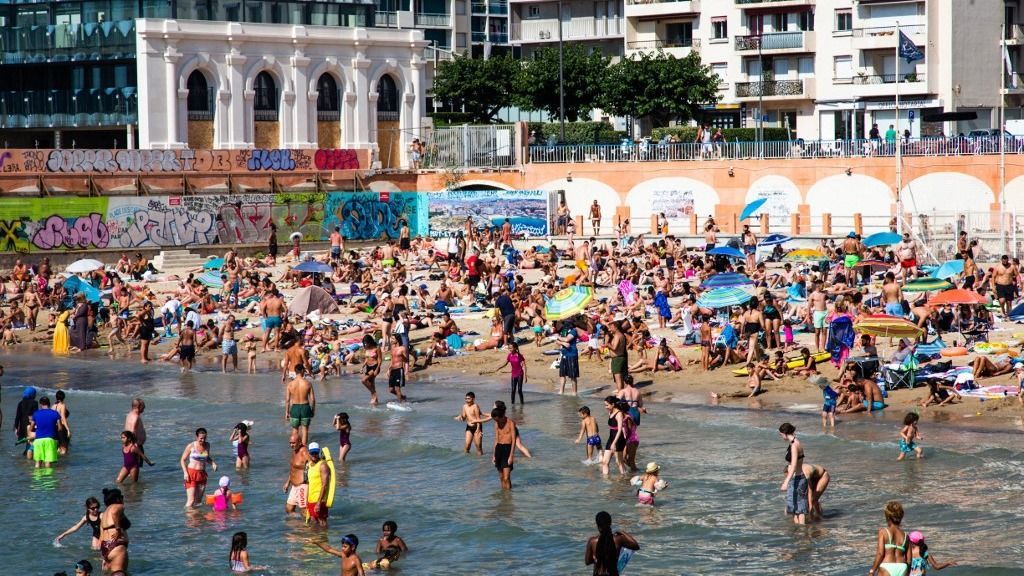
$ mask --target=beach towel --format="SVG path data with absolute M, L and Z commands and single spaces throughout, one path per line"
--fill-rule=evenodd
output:
M 855 340 L 855 335 L 851 318 L 845 315 L 834 318 L 831 322 L 826 346 L 826 350 L 831 353 L 831 360 L 837 367 L 848 357 Z

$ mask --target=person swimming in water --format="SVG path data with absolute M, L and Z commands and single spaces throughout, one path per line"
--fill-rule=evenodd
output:
M 876 544 L 876 555 L 867 576 L 906 576 L 908 569 L 907 545 L 908 541 L 907 535 L 900 526 L 904 516 L 904 509 L 898 501 L 888 501 L 883 510 L 887 526 L 877 531 Z M 885 570 L 884 574 L 879 569 Z
M 76 532 L 85 526 L 89 524 L 92 534 L 92 541 L 91 546 L 93 550 L 99 550 L 100 546 L 100 503 L 95 497 L 89 497 L 85 502 L 86 513 L 83 516 L 76 524 L 57 536 L 54 542 L 54 546 L 59 545 L 64 538 Z
M 386 569 L 390 567 L 400 558 L 401 554 L 408 551 L 408 547 L 402 538 L 396 534 L 397 530 L 397 525 L 394 521 L 388 520 L 383 523 L 381 536 L 378 540 L 376 545 L 375 552 L 378 556 L 378 558 L 367 563 L 363 563 L 363 568 L 368 569 Z

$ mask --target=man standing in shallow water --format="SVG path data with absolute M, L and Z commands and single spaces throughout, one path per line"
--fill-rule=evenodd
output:
M 495 444 L 494 444 L 492 460 L 499 474 L 502 490 L 512 490 L 511 476 L 514 462 L 514 450 L 516 427 L 515 422 L 506 417 L 506 410 L 504 406 L 500 406 L 493 409 L 491 414 L 494 424 Z
M 300 442 L 298 431 L 293 429 L 289 441 L 289 447 L 293 450 L 290 459 L 290 466 L 288 478 L 283 486 L 283 491 L 288 495 L 285 508 L 286 514 L 292 514 L 298 509 L 300 514 L 306 510 L 307 504 L 308 485 L 306 481 L 305 470 L 308 463 L 313 461 L 304 443 Z
M 285 402 L 286 406 L 285 418 L 298 433 L 301 442 L 304 446 L 308 441 L 308 431 L 311 420 L 315 414 L 315 394 L 312 386 L 304 377 L 305 373 L 305 365 L 299 364 L 294 367 L 295 378 L 287 384 L 285 392 Z
M 131 431 L 134 435 L 136 440 L 136 444 L 144 453 L 144 446 L 146 439 L 146 430 L 142 418 L 142 414 L 145 409 L 145 403 L 142 398 L 136 398 L 132 400 L 132 406 L 126 418 L 123 430 Z

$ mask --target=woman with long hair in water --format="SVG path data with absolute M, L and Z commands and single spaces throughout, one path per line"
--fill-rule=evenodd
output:
M 619 559 L 620 553 L 623 548 L 633 551 L 639 550 L 640 546 L 633 536 L 621 531 L 612 533 L 611 523 L 612 519 L 608 512 L 602 511 L 597 514 L 595 520 L 600 534 L 590 537 L 587 543 L 585 555 L 585 564 L 594 566 L 593 576 L 619 576 Z

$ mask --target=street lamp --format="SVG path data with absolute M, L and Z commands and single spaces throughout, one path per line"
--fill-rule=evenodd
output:
M 563 44 L 562 21 L 562 4 L 563 0 L 558 0 L 558 37 L 559 59 L 559 104 L 560 126 L 560 143 L 565 144 L 565 122 L 564 99 L 564 82 L 563 59 Z
M 764 63 L 762 53 L 762 43 L 763 37 L 763 33 L 758 35 L 757 42 L 760 74 L 758 95 L 759 99 L 758 104 L 758 121 L 757 123 L 759 158 L 763 158 L 763 121 L 764 117 L 763 102 L 763 93 L 765 89 L 764 74 Z

